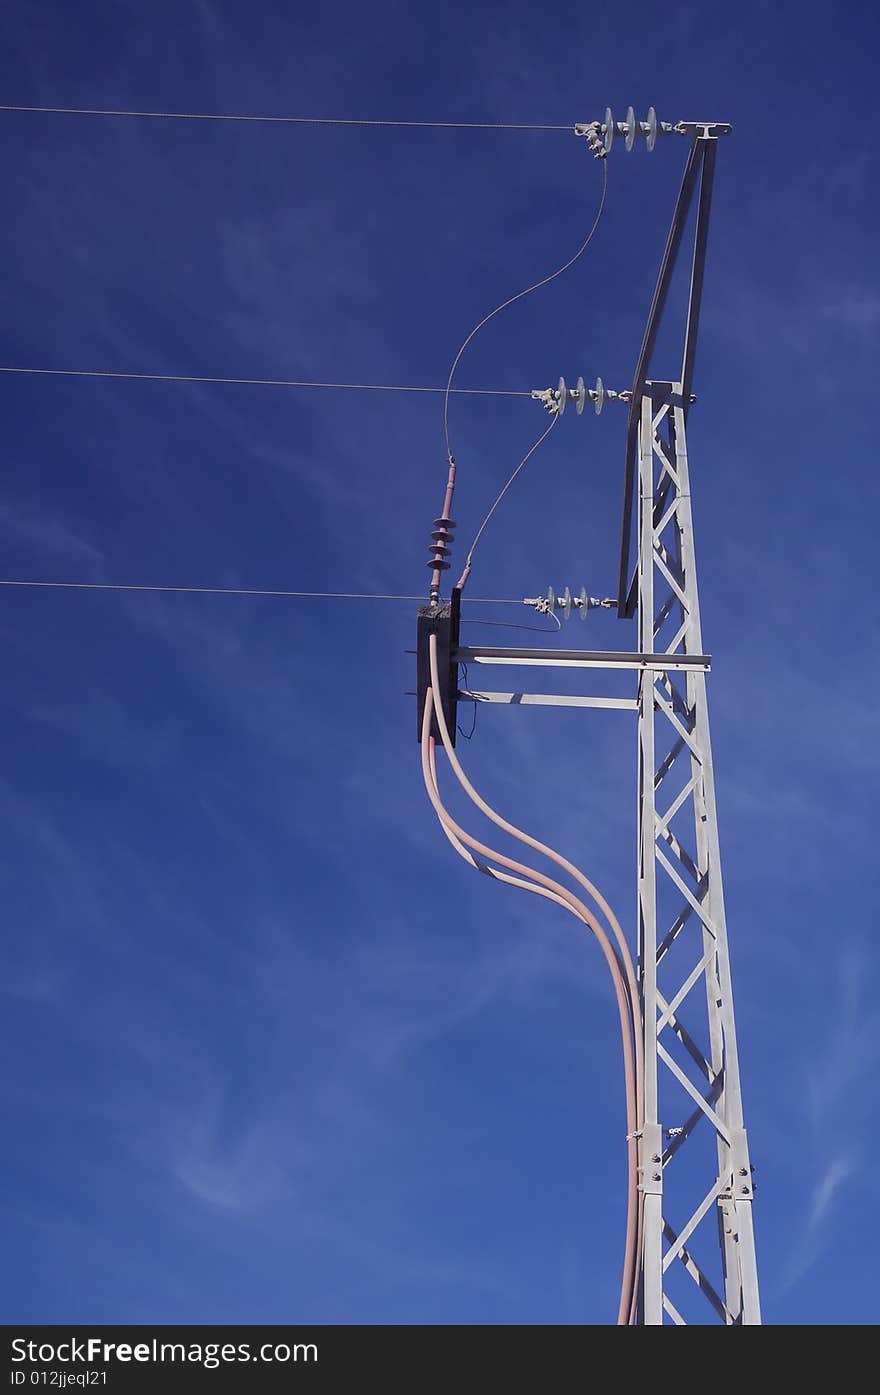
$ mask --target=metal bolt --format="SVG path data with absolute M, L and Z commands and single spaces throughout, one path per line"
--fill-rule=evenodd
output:
M 652 1180 L 657 1181 L 661 1180 L 661 1172 L 654 1172 L 652 1175 Z
M 745 1177 L 748 1175 L 748 1169 L 744 1166 L 739 1169 L 740 1176 Z
M 660 1163 L 660 1154 L 656 1153 L 652 1155 L 651 1161 L 654 1163 Z
M 748 1186 L 742 1186 L 741 1189 L 741 1193 L 746 1195 L 750 1192 Z

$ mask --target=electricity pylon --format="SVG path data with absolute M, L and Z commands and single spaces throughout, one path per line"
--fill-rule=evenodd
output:
M 744 1121 L 719 842 L 701 627 L 686 432 L 699 319 L 717 141 L 711 126 L 694 139 L 671 226 L 637 372 L 630 409 L 619 588 L 619 614 L 638 614 L 639 649 L 666 656 L 640 674 L 638 690 L 638 897 L 639 967 L 645 1035 L 645 1121 L 641 1162 L 644 1199 L 641 1317 L 648 1324 L 686 1321 L 673 1293 L 682 1266 L 713 1313 L 725 1324 L 761 1322 L 752 1212 L 753 1180 Z M 676 382 L 645 382 L 645 374 L 697 181 L 700 185 L 682 366 Z M 628 574 L 633 486 L 638 481 L 637 562 L 632 580 Z M 703 1230 L 717 1222 L 718 1246 L 704 1244 Z
M 623 518 L 617 605 L 619 618 L 638 618 L 638 650 L 623 652 L 459 646 L 455 620 L 449 654 L 453 675 L 456 662 L 633 671 L 637 686 L 633 698 L 451 691 L 458 701 L 610 708 L 635 712 L 637 720 L 638 820 L 637 846 L 638 975 L 644 1036 L 644 1122 L 638 1144 L 642 1218 L 637 1322 L 648 1325 L 705 1321 L 748 1325 L 761 1323 L 752 1211 L 753 1179 L 744 1122 L 721 868 L 706 684 L 711 659 L 703 652 L 686 436 L 700 311 L 717 141 L 731 129 L 722 123 L 682 123 L 662 130 L 687 135 L 691 141 L 631 392 L 609 394 L 629 403 Z M 663 380 L 646 377 L 696 189 L 698 197 L 682 362 L 676 377 Z M 558 389 L 537 393 L 551 410 L 562 411 L 567 398 L 581 411 L 589 395 L 600 411 L 604 389 L 567 391 L 561 379 Z M 593 123 L 579 132 L 610 143 L 615 127 L 608 112 L 605 124 Z M 630 149 L 639 129 L 630 109 L 626 123 L 615 123 Z M 527 602 L 544 609 L 558 605 L 551 590 L 546 600 Z M 579 608 L 584 617 L 591 603 L 584 592 Z M 566 590 L 565 613 L 577 604 Z M 652 122 L 639 128 L 652 141 Z

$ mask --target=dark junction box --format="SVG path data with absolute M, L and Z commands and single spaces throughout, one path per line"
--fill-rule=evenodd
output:
M 450 601 L 421 607 L 418 612 L 417 651 L 417 740 L 421 741 L 422 721 L 427 692 L 431 684 L 429 649 L 429 640 L 432 633 L 437 635 L 440 696 L 453 747 L 456 740 L 458 678 L 458 655 L 461 593 L 455 588 Z M 432 718 L 431 732 L 438 745 L 442 743 L 435 714 Z

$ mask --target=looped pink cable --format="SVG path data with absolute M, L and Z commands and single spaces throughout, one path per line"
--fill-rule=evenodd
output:
M 461 856 L 473 866 L 500 880 L 546 897 L 569 910 L 595 934 L 612 975 L 620 1020 L 626 1093 L 628 1174 L 625 1252 L 618 1320 L 618 1325 L 627 1325 L 632 1319 L 639 1243 L 638 1154 L 635 1136 L 638 1126 L 638 1095 L 633 1054 L 633 1018 L 626 985 L 615 950 L 601 926 L 587 907 L 566 888 L 538 871 L 504 855 L 473 838 L 454 821 L 440 800 L 430 732 L 432 713 L 436 708 L 442 737 L 446 727 L 439 704 L 435 704 L 433 690 L 428 689 L 422 731 L 422 769 L 427 791 L 446 835 Z M 468 854 L 463 845 L 525 876 L 525 881 L 480 864 Z
M 632 1009 L 633 1029 L 636 1041 L 637 1080 L 641 1096 L 643 1074 L 643 1043 L 641 1029 L 640 998 L 633 962 L 627 941 L 619 922 L 605 898 L 581 870 L 556 850 L 536 839 L 503 817 L 486 802 L 471 783 L 461 765 L 452 745 L 440 697 L 440 686 L 436 636 L 432 635 L 429 642 L 430 669 L 436 715 L 444 747 L 454 773 L 471 800 L 488 818 L 509 835 L 556 863 L 583 887 L 605 917 L 616 943 L 620 964 L 626 978 Z M 643 1106 L 640 1099 L 640 1114 Z

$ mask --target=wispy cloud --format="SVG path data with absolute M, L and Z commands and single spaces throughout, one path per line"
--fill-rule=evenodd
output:
M 875 957 L 862 945 L 851 943 L 841 949 L 837 963 L 835 1000 L 830 1009 L 830 1029 L 819 1051 L 812 1053 L 807 1073 L 807 1097 L 810 1122 L 815 1135 L 820 1136 L 831 1124 L 840 1122 L 838 1115 L 855 1083 L 863 1077 L 865 1070 L 880 1058 L 880 1016 L 867 990 L 876 975 Z
M 801 1200 L 792 1246 L 779 1275 L 777 1292 L 783 1296 L 795 1288 L 826 1255 L 838 1206 L 846 1187 L 859 1177 L 864 1164 L 863 1135 L 870 1122 L 870 1100 L 863 1097 L 859 1105 L 859 1082 L 869 1077 L 880 1056 L 880 1017 L 870 1004 L 866 988 L 876 975 L 876 963 L 864 947 L 853 942 L 844 946 L 836 964 L 836 991 L 830 1001 L 830 1029 L 825 1037 L 814 1040 L 804 1086 L 808 1145 L 800 1147 L 812 1158 L 812 1176 L 805 1190 L 792 1189 L 790 1195 Z
M 813 1189 L 807 1225 L 809 1233 L 815 1233 L 827 1218 L 837 1194 L 849 1177 L 856 1171 L 857 1162 L 853 1155 L 842 1154 L 834 1157 Z
M 839 1153 L 830 1158 L 807 1194 L 807 1207 L 797 1239 L 783 1267 L 777 1288 L 778 1295 L 782 1296 L 792 1291 L 814 1268 L 822 1258 L 827 1246 L 829 1225 L 833 1217 L 835 1204 L 846 1183 L 855 1175 L 858 1169 L 858 1158 L 850 1153 Z
M 851 287 L 837 289 L 836 293 L 832 293 L 822 306 L 822 314 L 829 320 L 849 329 L 857 331 L 865 335 L 873 334 L 880 325 L 880 298 L 872 285 L 859 288 Z
M 71 525 L 56 512 L 49 512 L 32 504 L 0 502 L 0 531 L 7 549 L 10 543 L 20 550 L 25 550 L 55 566 L 59 561 L 77 563 L 86 569 L 85 575 L 91 576 L 95 565 L 102 561 L 102 552 L 78 528 Z

